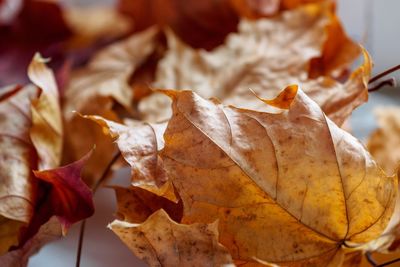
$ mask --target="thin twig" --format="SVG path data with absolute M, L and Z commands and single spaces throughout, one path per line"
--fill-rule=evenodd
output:
M 369 251 L 365 253 L 365 255 L 367 260 L 372 266 L 377 267 L 377 264 L 373 258 L 371 252 L 370 253 Z
M 118 151 L 114 156 L 105 169 L 101 177 L 100 178 L 96 183 L 93 188 L 93 194 L 96 192 L 99 187 L 104 181 L 107 177 L 109 173 L 110 172 L 113 165 L 114 165 L 121 155 L 121 152 Z
M 101 176 L 97 181 L 93 187 L 92 192 L 93 190 L 93 195 L 95 194 L 97 190 L 107 177 L 111 169 L 114 164 L 119 158 L 121 156 L 121 152 L 117 152 L 112 159 L 108 164 Z M 83 220 L 80 227 L 80 231 L 78 243 L 77 254 L 76 263 L 76 267 L 80 267 L 81 255 L 83 244 L 84 235 L 86 222 L 86 218 L 85 220 Z
M 397 262 L 400 262 L 400 258 L 395 259 L 381 264 L 376 263 L 372 256 L 371 252 L 366 252 L 365 254 L 367 261 L 372 265 L 370 266 L 377 267 L 381 267 L 388 266 Z
M 372 92 L 380 90 L 383 87 L 387 85 L 393 87 L 397 86 L 396 85 L 396 81 L 395 78 L 392 77 L 384 80 L 383 80 L 377 84 L 378 85 L 372 87 L 368 89 L 368 92 Z
M 393 264 L 397 262 L 400 262 L 400 258 L 399 258 L 392 260 L 388 262 L 381 264 L 380 264 L 376 267 L 382 267 L 387 266 Z
M 387 75 L 400 69 L 400 65 L 396 65 L 398 66 L 395 66 L 375 76 L 369 80 L 369 83 L 372 83 Z
M 83 241 L 84 232 L 85 230 L 86 220 L 84 220 L 81 222 L 80 231 L 78 244 L 77 253 L 76 262 L 76 266 L 78 267 L 80 266 L 81 256 Z

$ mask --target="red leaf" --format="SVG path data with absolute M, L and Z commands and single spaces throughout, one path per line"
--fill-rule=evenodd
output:
M 89 153 L 79 160 L 71 164 L 51 170 L 39 171 L 34 171 L 35 176 L 39 179 L 51 185 L 51 191 L 48 198 L 52 209 L 53 214 L 57 216 L 63 225 L 64 230 L 74 223 L 91 216 L 94 212 L 94 205 L 92 199 L 92 193 L 90 189 L 81 179 L 81 172 L 84 165 L 91 155 L 92 152 Z
M 48 221 L 53 216 L 57 216 L 62 226 L 64 235 L 70 225 L 93 215 L 94 211 L 94 205 L 92 199 L 92 193 L 90 189 L 81 179 L 81 170 L 93 152 L 90 152 L 81 159 L 68 165 L 50 170 L 38 171 L 34 171 L 35 176 L 40 180 L 40 186 L 39 199 L 34 216 L 28 227 L 23 232 L 21 236 L 20 244 L 24 244 L 28 240 L 37 233 L 41 225 Z

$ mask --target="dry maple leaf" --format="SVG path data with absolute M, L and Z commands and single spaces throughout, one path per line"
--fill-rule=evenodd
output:
M 182 217 L 183 206 L 181 200 L 177 203 L 166 198 L 157 195 L 145 189 L 136 186 L 132 186 L 128 188 L 114 186 L 117 202 L 118 209 L 116 215 L 119 219 L 129 223 L 142 223 L 152 214 L 161 208 L 166 211 L 172 220 L 179 222 Z
M 81 159 L 68 165 L 48 170 L 33 171 L 36 178 L 40 180 L 38 192 L 38 197 L 34 215 L 23 235 L 22 239 L 22 243 L 28 240 L 39 230 L 40 226 L 49 220 L 53 216 L 57 216 L 62 228 L 64 236 L 70 225 L 93 215 L 94 211 L 94 207 L 92 199 L 92 192 L 81 179 L 81 173 L 84 166 L 91 155 L 91 151 Z
M 168 267 L 181 266 L 235 266 L 231 256 L 225 247 L 218 242 L 218 228 L 217 223 L 206 224 L 202 223 L 197 223 L 189 225 L 176 223 L 170 218 L 164 210 L 160 210 L 152 214 L 143 224 L 132 224 L 120 221 L 115 221 L 109 226 L 120 238 L 135 254 L 139 258 L 144 260 L 151 266 L 164 266 Z
M 168 182 L 168 178 L 163 166 L 162 160 L 157 153 L 163 146 L 162 135 L 167 125 L 166 123 L 153 124 L 130 120 L 125 121 L 127 125 L 120 124 L 103 118 L 99 116 L 90 115 L 84 117 L 96 122 L 103 128 L 103 132 L 109 134 L 112 138 L 116 137 L 116 142 L 121 153 L 126 162 L 131 166 L 132 174 L 132 184 L 133 186 L 145 189 L 159 196 L 163 196 L 173 201 L 177 201 L 172 185 Z
M 164 145 L 162 136 L 168 123 L 148 123 L 132 120 L 125 120 L 125 125 L 108 120 L 99 116 L 89 115 L 83 116 L 93 121 L 103 128 L 103 133 L 108 134 L 111 138 L 116 138 L 116 143 L 125 161 L 131 166 L 132 176 L 132 183 L 133 188 L 141 188 L 175 202 L 178 201 L 172 185 L 169 181 L 164 169 L 162 161 L 157 152 L 162 149 Z
M 291 11 L 287 11 L 272 19 L 262 19 L 255 21 L 241 21 L 239 28 L 239 33 L 229 35 L 225 44 L 210 52 L 202 50 L 196 50 L 186 45 L 172 34 L 168 34 L 168 49 L 164 58 L 160 61 L 153 86 L 159 88 L 191 89 L 205 97 L 215 96 L 227 103 L 252 109 L 265 108 L 252 96 L 249 87 L 259 95 L 267 97 L 272 97 L 278 93 L 281 88 L 293 83 L 299 83 L 307 94 L 318 103 L 331 119 L 340 125 L 350 115 L 353 109 L 366 101 L 368 97 L 367 86 L 372 64 L 368 54 L 364 52 L 364 63 L 349 78 L 345 83 L 341 83 L 332 78 L 347 68 L 349 63 L 358 55 L 359 47 L 348 40 L 333 14 L 328 4 L 314 4 L 305 6 Z M 139 108 L 145 120 L 162 120 L 168 118 L 169 101 L 159 96 L 151 96 L 139 102 Z M 337 52 L 338 58 L 331 59 L 333 51 Z M 310 71 L 316 76 L 323 74 L 327 76 L 310 77 Z M 347 56 L 341 56 L 343 51 L 347 51 Z M 313 66 L 319 66 L 318 70 L 313 70 Z
M 45 60 L 36 54 L 29 67 L 28 74 L 34 85 L 4 89 L 0 98 L 0 115 L 1 119 L 0 146 L 1 167 L 0 172 L 0 224 L 0 254 L 4 254 L 12 247 L 21 249 L 53 215 L 57 216 L 65 230 L 70 224 L 87 217 L 93 213 L 93 205 L 90 191 L 80 180 L 80 171 L 89 155 L 82 159 L 67 166 L 58 168 L 61 155 L 63 133 L 61 121 L 58 93 L 53 74 L 44 64 Z M 7 260 L 8 256 L 1 259 Z
M 376 109 L 375 111 L 378 121 L 379 128 L 373 132 L 369 138 L 367 146 L 369 151 L 380 166 L 384 169 L 386 173 L 391 174 L 398 173 L 398 170 L 400 159 L 399 149 L 400 145 L 400 117 L 399 115 L 400 109 L 394 106 L 392 107 L 381 107 Z M 377 239 L 365 245 L 364 250 L 369 252 L 376 262 L 389 262 L 394 259 L 398 259 L 400 255 L 399 251 L 400 245 L 400 199 L 398 194 L 396 201 L 396 206 L 392 217 L 388 225 L 382 235 Z M 363 257 L 361 252 L 355 252 L 353 258 L 358 262 L 348 266 L 370 266 Z M 360 261 L 356 259 L 360 257 Z
M 30 116 L 25 115 L 30 113 L 30 101 L 38 95 L 39 91 L 36 87 L 27 87 L 20 91 L 0 102 L 1 133 L 0 134 L 0 156 L 1 160 L 0 177 L 1 181 L 0 192 L 0 196 L 1 200 L 0 205 L 0 228 L 1 232 L 0 253 L 1 254 L 7 251 L 9 247 L 18 243 L 18 234 L 21 226 L 28 223 L 33 215 L 34 185 L 33 178 L 30 171 L 36 167 L 34 161 L 29 158 L 35 154 L 34 149 L 29 138 L 29 132 L 27 131 L 31 124 Z M 13 117 L 8 115 L 13 113 Z
M 173 115 L 164 134 L 165 145 L 159 153 L 166 171 L 183 202 L 184 211 L 181 223 L 211 223 L 218 219 L 219 240 L 229 251 L 238 264 L 262 265 L 269 263 L 288 265 L 336 266 L 342 263 L 346 245 L 359 246 L 378 237 L 385 228 L 392 214 L 397 190 L 397 178 L 387 177 L 372 159 L 359 141 L 338 127 L 324 115 L 319 106 L 295 86 L 289 86 L 275 99 L 262 101 L 283 110 L 279 113 L 268 113 L 222 105 L 215 100 L 208 101 L 189 91 L 163 91 L 173 99 Z
M 34 58 L 28 68 L 28 76 L 42 91 L 38 99 L 34 99 L 31 104 L 32 122 L 32 126 L 30 130 L 30 138 L 37 151 L 39 159 L 38 169 L 44 169 L 54 168 L 60 165 L 63 142 L 63 133 L 61 113 L 57 85 L 55 79 L 51 70 L 47 68 L 45 64 L 46 60 L 42 58 L 39 54 L 35 54 Z
M 15 245 L 20 228 L 31 221 L 37 196 L 37 184 L 31 172 L 32 169 L 54 168 L 59 165 L 62 145 L 62 133 L 60 111 L 58 100 L 58 93 L 52 73 L 45 67 L 43 59 L 36 54 L 29 67 L 28 74 L 34 84 L 40 87 L 30 86 L 22 88 L 7 97 L 2 99 L 0 108 L 2 116 L 1 148 L 2 162 L 1 175 L 2 181 L 0 189 L 0 195 L 2 199 L 0 207 L 3 222 L 2 226 L 12 227 L 14 234 L 7 237 L 15 239 L 11 242 L 2 242 L 1 254 L 7 251 L 10 245 Z
M 400 149 L 400 117 L 399 115 L 400 109 L 394 106 L 392 107 L 382 107 L 375 110 L 378 121 L 379 128 L 370 135 L 367 147 L 371 154 L 374 158 L 386 172 L 390 174 L 394 173 L 398 173 L 400 158 L 399 147 Z M 379 252 L 373 254 L 375 258 L 383 258 L 383 255 L 378 253 L 394 253 L 393 257 L 399 258 L 400 238 L 400 197 L 397 196 L 395 211 L 393 216 L 383 235 L 379 239 L 375 240 L 366 246 L 366 250 L 373 252 Z
M 103 172 L 105 167 L 112 157 L 113 145 L 111 141 L 103 136 L 104 135 L 95 124 L 90 125 L 84 120 L 78 116 L 75 116 L 71 111 L 77 111 L 83 114 L 96 114 L 112 120 L 119 120 L 119 112 L 114 110 L 115 106 L 120 105 L 127 111 L 132 111 L 131 105 L 134 95 L 130 82 L 131 76 L 143 66 L 148 58 L 152 55 L 157 46 L 159 34 L 157 29 L 153 28 L 146 31 L 114 44 L 99 52 L 90 62 L 86 67 L 73 72 L 66 90 L 65 99 L 65 104 L 63 109 L 67 134 L 68 152 L 67 160 L 76 160 L 92 147 L 94 142 L 97 146 L 93 156 L 85 169 L 85 176 L 89 184 L 93 184 Z
M 268 114 L 228 107 L 203 100 L 190 92 L 169 92 L 174 101 L 173 106 L 174 114 L 164 135 L 165 146 L 161 154 L 168 173 L 182 198 L 184 205 L 183 223 L 202 222 L 220 218 L 220 240 L 232 253 L 234 258 L 250 261 L 256 259 L 269 262 L 297 262 L 329 254 L 333 256 L 344 242 L 364 243 L 379 236 L 385 227 L 392 214 L 398 181 L 393 177 L 386 177 L 359 142 L 327 119 L 318 106 L 294 86 L 286 88 L 272 103 L 278 107 L 286 108 L 289 101 L 290 109 L 279 114 Z M 273 240 L 288 240 L 285 242 L 277 242 Z

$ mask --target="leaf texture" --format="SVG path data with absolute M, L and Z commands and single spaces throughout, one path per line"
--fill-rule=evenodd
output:
M 218 237 L 217 224 L 197 224 L 187 225 L 179 224 L 171 220 L 163 210 L 159 210 L 152 215 L 142 224 L 131 224 L 119 221 L 115 221 L 109 226 L 134 253 L 140 258 L 144 260 L 151 266 L 225 266 L 234 266 L 232 259 L 227 250 L 218 241 Z
M 322 260 L 317 264 L 328 264 L 344 243 L 365 243 L 379 236 L 384 229 L 393 211 L 397 182 L 394 177 L 386 177 L 359 141 L 339 128 L 325 116 L 317 104 L 294 85 L 285 89 L 281 94 L 295 97 L 278 96 L 278 100 L 289 101 L 290 108 L 278 114 L 272 114 L 224 106 L 215 101 L 206 101 L 190 91 L 165 91 L 173 100 L 173 116 L 164 135 L 165 146 L 161 154 L 167 172 L 183 201 L 184 207 L 183 223 L 209 223 L 219 218 L 220 242 L 230 250 L 234 259 L 249 261 L 262 261 L 283 264 L 306 264 L 311 260 Z
M 310 97 L 319 104 L 327 115 L 339 125 L 346 121 L 353 109 L 368 100 L 367 84 L 371 70 L 371 60 L 368 54 L 364 51 L 364 63 L 343 83 L 337 81 L 336 77 L 341 74 L 358 55 L 361 48 L 349 41 L 331 10 L 330 6 L 326 4 L 305 5 L 295 10 L 286 11 L 274 18 L 251 21 L 241 20 L 238 34 L 231 34 L 223 45 L 210 52 L 192 48 L 182 42 L 172 33 L 168 34 L 168 49 L 164 58 L 160 61 L 153 87 L 160 88 L 191 89 L 203 97 L 217 97 L 225 103 L 247 108 L 263 110 L 267 109 L 252 95 L 249 88 L 264 97 L 271 98 L 278 94 L 281 89 L 291 84 L 299 84 Z M 153 96 L 139 102 L 139 108 L 145 120 L 161 120 L 169 118 L 169 101 L 158 96 Z

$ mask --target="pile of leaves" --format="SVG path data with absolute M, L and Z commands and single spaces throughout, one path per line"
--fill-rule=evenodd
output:
M 95 8 L 75 9 L 60 6 L 56 1 L 30 0 L 12 1 L 2 0 L 0 4 L 0 70 L 0 152 L 0 266 L 25 266 L 31 255 L 48 242 L 66 234 L 70 225 L 89 217 L 95 212 L 91 195 L 105 182 L 115 191 L 118 207 L 116 220 L 108 226 L 136 256 L 151 266 L 366 266 L 376 254 L 393 253 L 395 263 L 400 244 L 400 204 L 398 200 L 397 166 L 400 159 L 400 120 L 398 107 L 379 111 L 380 128 L 371 137 L 366 147 L 350 133 L 346 124 L 353 110 L 367 101 L 371 82 L 386 84 L 371 78 L 372 61 L 367 51 L 348 37 L 335 13 L 335 2 L 327 0 L 208 0 L 204 1 L 120 0 L 116 9 Z M 123 167 L 125 162 L 131 167 L 131 183 L 125 187 L 113 185 L 112 171 Z M 352 70 L 350 66 L 361 56 L 363 61 Z M 43 18 L 45 10 L 52 22 Z

